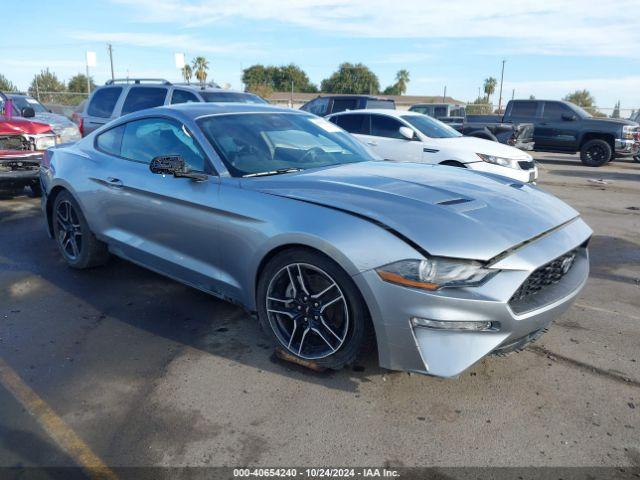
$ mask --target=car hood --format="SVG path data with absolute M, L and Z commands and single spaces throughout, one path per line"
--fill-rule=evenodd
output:
M 63 115 L 53 113 L 49 112 L 37 113 L 34 118 L 39 122 L 45 123 L 51 126 L 53 130 L 57 132 L 59 130 L 69 127 L 74 127 L 75 125 L 72 121 Z
M 384 225 L 410 240 L 432 255 L 482 260 L 489 260 L 503 252 L 556 227 L 578 216 L 576 211 L 561 201 L 535 187 L 490 174 L 484 174 L 447 166 L 374 161 L 269 177 L 257 177 L 242 180 L 240 186 L 270 194 L 313 203 L 349 212 Z
M 430 146 L 436 146 L 447 150 L 447 152 L 455 152 L 473 155 L 478 153 L 487 155 L 491 155 L 521 160 L 526 160 L 530 159 L 530 155 L 514 147 L 497 142 L 479 138 L 463 136 L 458 137 L 431 139 L 427 142 Z M 476 157 L 477 161 L 481 161 L 480 157 Z
M 0 116 L 0 135 L 10 135 L 29 134 L 33 135 L 47 133 L 51 133 L 51 128 L 48 124 L 26 120 L 19 117 L 12 117 Z

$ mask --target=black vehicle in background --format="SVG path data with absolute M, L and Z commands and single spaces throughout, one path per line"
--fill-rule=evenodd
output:
M 336 94 L 332 95 L 322 95 L 304 104 L 300 109 L 322 117 L 331 114 L 348 110 L 367 109 L 395 109 L 395 102 L 390 99 L 382 98 L 366 95 L 351 95 Z
M 534 139 L 533 137 L 534 127 L 532 123 L 503 123 L 501 115 L 467 115 L 465 116 L 457 116 L 437 118 L 447 124 L 464 135 L 495 141 L 515 147 L 524 150 L 534 150 Z
M 640 139 L 640 130 L 637 122 L 623 119 L 597 118 L 574 104 L 566 101 L 546 100 L 513 100 L 508 103 L 502 121 L 508 123 L 530 122 L 534 124 L 534 134 L 535 150 L 562 153 L 573 153 L 580 152 L 580 157 L 583 164 L 595 167 L 601 166 L 619 156 L 637 156 Z

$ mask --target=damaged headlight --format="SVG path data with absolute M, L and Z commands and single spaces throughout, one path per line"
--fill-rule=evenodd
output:
M 479 285 L 498 272 L 495 270 L 487 269 L 480 262 L 468 260 L 461 260 L 437 257 L 420 260 L 404 260 L 396 262 L 377 268 L 376 272 L 385 281 L 405 286 L 430 290 L 435 290 L 445 287 L 466 287 Z
M 56 146 L 56 140 L 55 136 L 51 135 L 43 135 L 34 138 L 34 144 L 35 150 L 45 150 L 52 147 Z
M 518 160 L 510 158 L 478 153 L 475 154 L 485 162 L 509 168 L 520 169 L 519 162 Z

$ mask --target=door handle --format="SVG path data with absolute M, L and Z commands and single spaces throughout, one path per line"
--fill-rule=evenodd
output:
M 367 141 L 367 143 L 366 141 L 367 145 L 373 146 L 377 146 L 378 145 L 377 142 L 371 141 Z
M 110 187 L 117 188 L 121 188 L 124 186 L 122 181 L 116 178 L 112 177 L 108 177 L 107 180 L 107 185 Z

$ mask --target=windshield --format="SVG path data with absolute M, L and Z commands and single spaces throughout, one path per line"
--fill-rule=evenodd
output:
M 285 113 L 247 113 L 216 115 L 203 118 L 197 121 L 204 134 L 221 157 L 231 175 L 238 177 L 256 174 L 273 173 L 282 173 L 288 170 L 299 170 L 366 161 L 375 160 L 356 140 L 335 125 L 323 119 L 308 115 Z
M 226 103 L 230 102 L 243 103 L 264 104 L 267 103 L 264 99 L 254 94 L 238 92 L 221 92 L 199 91 L 200 94 L 206 102 L 217 102 Z
M 35 99 L 30 97 L 18 96 L 8 97 L 12 100 L 15 110 L 15 114 L 19 115 L 23 108 L 29 107 L 33 108 L 35 113 L 47 113 L 48 111 L 44 106 Z
M 584 118 L 590 118 L 594 116 L 588 112 L 581 107 L 570 102 L 567 102 L 566 105 L 568 105 L 579 117 Z
M 433 118 L 426 115 L 406 115 L 401 117 L 404 120 L 408 122 L 426 136 L 432 138 L 452 138 L 461 136 L 460 133 L 451 127 Z

